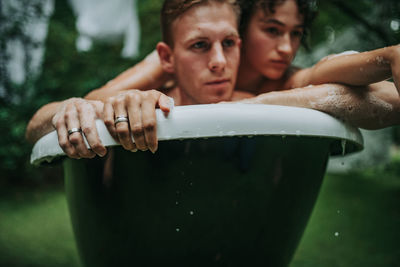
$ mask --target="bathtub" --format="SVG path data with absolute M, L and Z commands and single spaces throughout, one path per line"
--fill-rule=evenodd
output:
M 157 110 L 159 146 L 157 153 L 126 151 L 111 138 L 102 122 L 98 120 L 97 125 L 103 143 L 109 147 L 108 157 L 76 160 L 67 158 L 63 159 L 67 200 L 77 245 L 84 266 L 287 266 L 299 242 L 315 203 L 325 172 L 329 155 L 342 155 L 362 150 L 363 141 L 359 130 L 324 113 L 303 108 L 263 105 L 229 104 L 214 104 L 176 107 L 167 118 Z M 33 148 L 31 162 L 38 165 L 64 157 L 54 131 L 39 140 Z

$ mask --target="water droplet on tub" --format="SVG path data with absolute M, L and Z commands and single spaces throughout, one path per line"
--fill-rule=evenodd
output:
M 190 215 L 194 215 L 194 212 L 192 211 L 189 212 Z
M 337 237 L 339 236 L 339 232 L 335 232 L 334 234 L 336 238 Z
M 180 228 L 176 228 L 176 232 L 180 232 Z
M 176 201 L 175 204 L 178 205 L 179 203 L 180 202 Z
M 346 143 L 347 141 L 343 139 L 344 140 L 341 140 L 342 151 L 342 155 L 344 156 L 346 151 L 345 149 L 346 147 Z

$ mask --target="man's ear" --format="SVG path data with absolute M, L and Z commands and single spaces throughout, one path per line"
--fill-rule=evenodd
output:
M 170 46 L 163 42 L 159 42 L 156 47 L 160 60 L 163 70 L 168 73 L 174 73 L 174 59 L 172 54 L 172 50 Z

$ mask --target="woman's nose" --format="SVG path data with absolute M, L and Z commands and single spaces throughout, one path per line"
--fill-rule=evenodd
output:
M 289 56 L 293 53 L 293 49 L 291 43 L 291 37 L 289 33 L 285 33 L 287 34 L 282 35 L 279 42 L 277 47 L 278 51 L 279 52 L 285 54 Z

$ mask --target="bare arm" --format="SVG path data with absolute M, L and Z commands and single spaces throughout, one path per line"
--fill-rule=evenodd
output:
M 60 102 L 54 102 L 47 104 L 40 108 L 34 115 L 29 122 L 27 126 L 25 136 L 28 142 L 33 144 L 43 136 L 48 133 L 55 129 L 52 124 L 52 119 L 54 115 L 57 111 L 60 104 Z
M 26 130 L 26 138 L 29 142 L 33 143 L 49 132 L 57 129 L 57 134 L 59 143 L 64 152 L 70 157 L 75 158 L 91 158 L 96 155 L 103 156 L 107 153 L 106 148 L 102 145 L 96 129 L 95 120 L 102 117 L 103 107 L 103 103 L 100 101 L 85 100 L 80 98 L 72 98 L 61 102 L 54 102 L 46 105 L 39 109 L 32 118 L 29 123 Z M 83 139 L 82 133 L 84 134 L 91 149 L 87 149 Z M 71 134 L 67 131 L 75 128 L 80 130 Z
M 262 94 L 254 98 L 247 99 L 242 101 L 244 103 L 254 103 L 269 104 L 293 106 L 309 108 L 325 112 L 361 128 L 370 129 L 377 129 L 399 124 L 400 122 L 400 101 L 395 87 L 393 83 L 385 82 L 379 82 L 366 87 L 351 87 L 335 84 L 327 84 L 294 89 L 283 91 L 278 91 Z
M 398 92 L 400 89 L 399 85 L 400 75 L 400 45 L 396 46 L 388 47 L 366 52 L 353 54 L 332 56 L 323 59 L 311 68 L 304 69 L 294 74 L 289 81 L 290 87 L 295 88 L 306 86 L 312 84 L 338 83 L 356 86 L 364 86 L 386 80 L 393 77 Z
M 68 144 L 69 136 L 65 137 L 65 132 L 68 125 L 61 127 L 61 122 L 56 126 L 56 121 L 65 116 L 69 116 L 67 113 L 73 112 L 74 122 L 70 119 L 70 124 L 77 124 L 79 128 L 80 123 L 94 125 L 95 118 L 100 117 L 98 108 L 100 104 L 90 100 L 101 100 L 104 102 L 110 97 L 116 95 L 121 92 L 129 90 L 133 88 L 139 88 L 142 90 L 148 90 L 152 88 L 159 88 L 167 81 L 172 78 L 169 75 L 163 72 L 156 50 L 138 64 L 124 72 L 112 80 L 102 87 L 89 93 L 86 97 L 89 100 L 86 102 L 78 98 L 74 98 L 61 102 L 55 102 L 47 104 L 37 111 L 28 124 L 26 132 L 26 138 L 29 142 L 33 143 L 46 134 L 56 129 L 59 134 L 60 145 L 67 146 L 64 150 L 69 156 L 73 156 L 77 154 L 75 150 L 67 148 L 74 144 Z M 90 134 L 89 137 L 94 136 L 91 140 L 88 139 L 89 144 L 97 154 L 96 147 L 99 147 L 99 155 L 102 155 L 105 150 L 103 146 L 98 144 L 99 139 L 95 127 L 94 130 L 94 135 Z M 83 140 L 78 140 L 74 146 L 78 148 L 78 154 L 85 155 L 90 155 L 84 145 Z M 60 141 L 60 136 L 64 140 Z M 66 123 L 66 117 L 63 122 Z
M 84 98 L 94 100 L 100 100 L 104 102 L 110 97 L 116 95 L 121 92 L 132 89 L 148 90 L 156 88 L 161 88 L 166 82 L 172 78 L 171 76 L 163 71 L 157 52 L 155 50 L 144 59 L 144 60 L 121 74 L 99 89 L 92 91 Z

